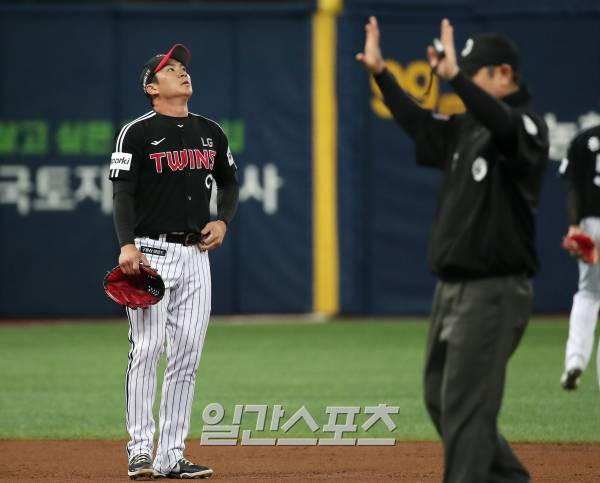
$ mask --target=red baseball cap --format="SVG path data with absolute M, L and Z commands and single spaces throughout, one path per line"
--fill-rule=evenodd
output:
M 183 44 L 178 43 L 173 45 L 169 51 L 165 54 L 158 54 L 149 59 L 144 65 L 140 77 L 140 81 L 144 93 L 146 93 L 145 88 L 148 84 L 152 82 L 154 75 L 162 69 L 170 58 L 172 58 L 180 62 L 187 67 L 191 61 L 191 54 L 188 48 Z

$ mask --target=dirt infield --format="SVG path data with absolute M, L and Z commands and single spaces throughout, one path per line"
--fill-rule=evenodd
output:
M 350 482 L 372 482 L 391 481 L 414 482 L 441 481 L 442 451 L 439 443 L 399 443 L 392 447 L 251 447 L 247 446 L 225 447 L 202 447 L 191 441 L 185 454 L 191 459 L 209 465 L 216 471 L 212 480 L 223 481 L 299 482 L 328 480 Z M 41 481 L 127 481 L 124 442 L 106 441 L 4 441 L 0 442 L 0 481 L 36 480 Z M 600 482 L 600 445 L 546 444 L 515 444 L 514 448 L 529 469 L 535 482 Z

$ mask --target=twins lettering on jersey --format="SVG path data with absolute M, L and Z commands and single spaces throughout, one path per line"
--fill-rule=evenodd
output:
M 214 165 L 216 153 L 213 149 L 188 149 L 169 151 L 158 152 L 149 154 L 150 159 L 154 161 L 156 172 L 160 174 L 163 172 L 164 161 L 166 160 L 166 164 L 173 172 L 183 170 L 187 168 L 192 170 L 197 169 L 203 169 L 212 170 Z M 203 148 L 213 148 L 213 138 L 205 138 L 200 138 Z M 150 143 L 155 146 L 162 142 L 164 138 Z
M 187 168 L 191 170 L 200 169 L 212 170 L 215 162 L 216 151 L 209 149 L 182 149 L 184 150 L 165 151 L 148 154 L 150 158 L 155 164 L 156 173 L 163 173 L 163 167 L 166 166 L 173 171 L 180 171 Z

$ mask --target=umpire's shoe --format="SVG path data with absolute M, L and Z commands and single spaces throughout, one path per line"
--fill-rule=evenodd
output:
M 582 373 L 582 370 L 579 368 L 574 368 L 562 374 L 560 382 L 562 387 L 566 390 L 574 390 L 578 387 Z
M 194 464 L 183 458 L 178 461 L 176 466 L 166 475 L 167 478 L 184 479 L 195 479 L 208 478 L 212 476 L 213 470 L 204 466 Z
M 128 474 L 130 479 L 139 480 L 148 480 L 153 479 L 155 474 L 153 468 L 151 459 L 149 455 L 141 453 L 135 456 L 130 460 L 128 468 Z

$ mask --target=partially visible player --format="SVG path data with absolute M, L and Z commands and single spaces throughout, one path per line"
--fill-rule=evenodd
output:
M 154 55 L 143 67 L 139 85 L 152 104 L 151 111 L 124 126 L 117 137 L 115 151 L 111 156 L 110 173 L 114 191 L 114 223 L 121 250 L 118 263 L 125 274 L 138 272 L 140 263 L 149 264 L 163 277 L 166 292 L 161 302 L 146 309 L 128 310 L 130 351 L 126 379 L 126 424 L 130 437 L 127 448 L 129 462 L 128 475 L 133 479 L 166 476 L 172 478 L 205 478 L 212 475 L 213 469 L 187 461 L 183 455 L 193 401 L 196 374 L 211 311 L 211 279 L 208 251 L 220 247 L 237 206 L 239 190 L 235 164 L 224 133 L 217 123 L 188 111 L 188 101 L 193 92 L 191 78 L 187 70 L 191 55 L 185 46 L 176 43 L 167 54 Z M 155 424 L 152 410 L 157 388 L 156 368 L 166 340 L 167 353 L 160 408 L 160 437 L 153 462 Z M 209 221 L 209 205 L 213 182 L 218 188 L 218 220 Z
M 566 157 L 561 164 L 560 170 L 568 182 L 567 202 L 569 227 L 567 235 L 585 233 L 595 240 L 597 245 L 600 240 L 600 125 L 582 132 L 573 139 Z M 563 388 L 572 391 L 578 387 L 581 375 L 588 365 L 593 349 L 595 331 L 600 305 L 600 264 L 589 264 L 579 259 L 579 277 L 578 290 L 574 297 L 569 322 L 569 334 L 566 347 L 565 368 L 560 381 Z M 597 360 L 597 371 L 600 385 L 600 351 Z

